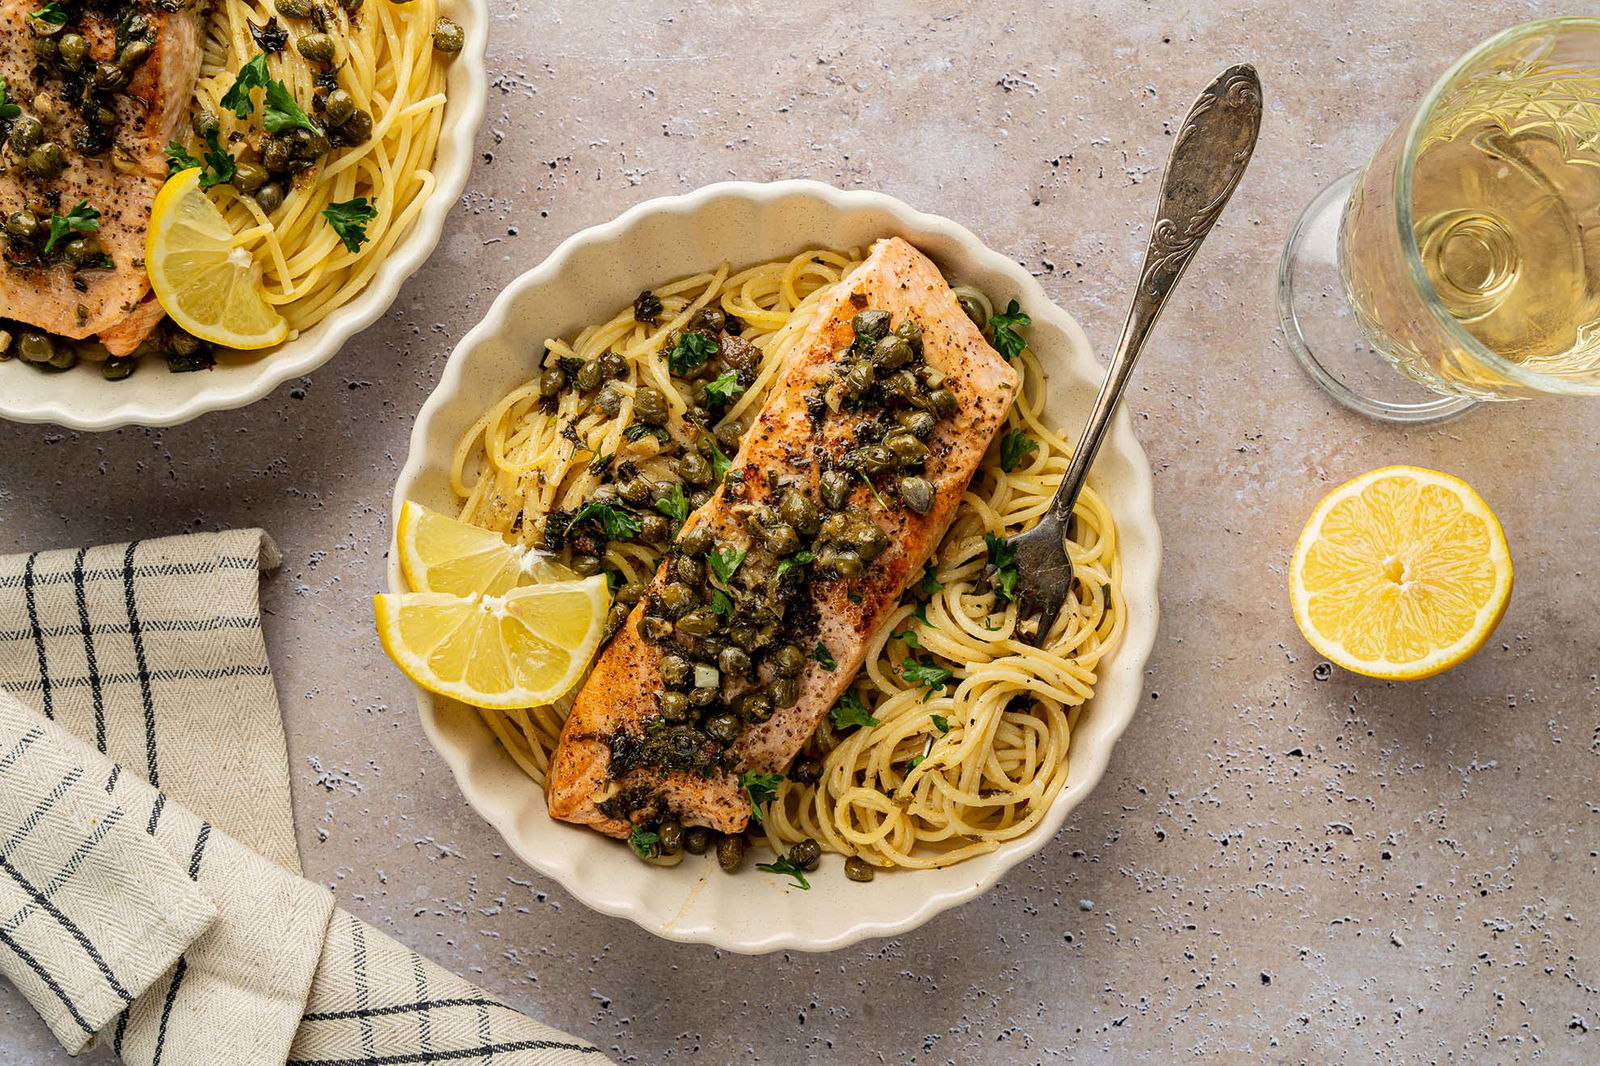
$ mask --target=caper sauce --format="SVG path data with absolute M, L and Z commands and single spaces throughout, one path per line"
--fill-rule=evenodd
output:
M 923 360 L 922 329 L 912 318 L 893 324 L 887 311 L 864 309 L 853 317 L 854 340 L 806 403 L 817 424 L 834 412 L 849 412 L 857 446 L 822 462 L 818 483 L 780 481 L 771 500 L 748 500 L 737 470 L 726 478 L 721 490 L 750 533 L 747 547 L 721 542 L 705 523 L 686 527 L 665 548 L 665 582 L 648 591 L 624 588 L 612 622 L 619 626 L 634 603 L 646 598 L 640 634 L 660 647 L 663 688 L 654 714 L 639 733 L 619 732 L 610 739 L 612 779 L 643 767 L 711 776 L 731 771 L 733 746 L 746 729 L 795 704 L 818 626 L 809 584 L 859 579 L 889 546 L 889 538 L 852 490 L 864 482 L 879 507 L 928 514 L 935 494 L 922 469 L 929 454 L 927 439 L 958 406 L 940 371 Z M 574 550 L 574 569 L 594 573 L 608 536 L 603 520 L 624 509 L 658 504 L 680 490 L 698 508 L 716 480 L 703 455 L 686 448 L 677 460 L 678 486 L 639 485 L 629 462 L 617 464 L 615 481 L 595 494 L 610 513 L 587 507 L 547 519 L 546 541 L 554 534 Z M 706 424 L 705 383 L 733 367 L 747 388 L 759 353 L 728 331 L 718 312 L 707 312 L 695 330 L 716 340 L 716 355 L 697 366 L 673 365 L 675 381 L 697 399 L 688 419 Z M 540 391 L 550 399 L 576 387 L 604 408 L 607 381 L 622 369 L 599 360 L 575 366 L 558 361 L 544 371 Z M 634 819 L 645 829 L 678 823 L 646 792 L 629 788 L 600 806 L 609 816 Z M 742 863 L 745 838 L 734 834 L 715 843 L 720 865 L 730 871 Z M 788 770 L 790 779 L 815 782 L 822 770 L 816 759 L 801 755 Z M 818 845 L 809 839 L 792 849 L 790 860 L 803 870 L 816 867 Z M 645 292 L 634 306 L 642 322 L 659 313 L 659 305 Z M 665 410 L 635 396 L 635 411 L 644 423 Z M 852 879 L 870 879 L 870 866 L 857 861 Z M 680 338 L 670 338 L 667 347 L 677 353 Z

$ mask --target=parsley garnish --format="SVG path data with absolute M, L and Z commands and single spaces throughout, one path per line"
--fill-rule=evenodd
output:
M 811 563 L 815 558 L 814 554 L 808 550 L 800 550 L 789 556 L 779 559 L 775 573 L 775 577 L 781 577 L 791 569 Z
M 908 772 L 915 769 L 922 764 L 926 757 L 924 754 L 919 754 L 911 758 L 908 765 Z
M 864 602 L 864 597 L 855 592 L 847 592 L 847 598 L 853 603 L 859 604 Z
M 623 576 L 621 572 L 615 569 L 607 569 L 603 573 L 606 580 L 608 593 L 614 596 L 617 591 L 624 583 Z
M 263 124 L 268 131 L 275 134 L 298 128 L 318 134 L 322 132 L 298 104 L 283 83 L 275 79 L 269 79 L 266 84 L 266 104 L 263 116 Z
M 713 587 L 711 591 L 711 607 L 714 613 L 726 617 L 732 616 L 733 611 L 733 602 L 727 593 L 720 589 Z
M 932 714 L 931 717 L 932 722 L 942 735 L 948 733 L 950 729 L 950 723 L 946 717 L 938 714 Z
M 165 151 L 168 166 L 169 174 L 175 174 L 190 169 L 203 168 L 202 162 L 187 151 L 183 145 L 176 141 L 171 141 Z
M 690 508 L 681 483 L 675 483 L 668 495 L 655 502 L 654 506 L 661 513 L 679 523 L 686 521 Z
M 642 858 L 650 858 L 659 843 L 659 834 L 646 829 L 642 826 L 635 825 L 632 830 L 628 842 L 635 852 Z
M 177 141 L 170 142 L 165 151 L 170 175 L 189 169 L 198 168 L 202 170 L 199 182 L 201 189 L 208 189 L 219 184 L 230 183 L 236 175 L 237 169 L 236 160 L 220 143 L 218 133 L 214 130 L 207 132 L 206 141 L 208 146 L 204 151 L 204 164 Z
M 1003 472 L 1012 472 L 1025 456 L 1037 450 L 1039 443 L 1029 437 L 1021 430 L 1011 430 L 1001 439 L 1000 462 Z
M 738 371 L 729 369 L 703 387 L 708 401 L 725 404 L 735 399 L 742 390 L 738 382 Z
M 846 692 L 830 711 L 830 717 L 836 729 L 842 729 L 859 726 L 868 727 L 881 724 L 853 692 Z
M 220 101 L 221 106 L 232 111 L 237 118 L 245 118 L 254 111 L 254 102 L 250 91 L 255 88 L 264 88 L 270 79 L 267 71 L 265 54 L 257 54 L 239 70 L 234 83 Z
M 376 218 L 378 214 L 376 207 L 372 206 L 366 197 L 357 197 L 352 200 L 330 204 L 322 213 L 349 252 L 358 252 L 367 239 L 366 224 Z
M 574 514 L 569 524 L 569 528 L 591 518 L 602 528 L 608 540 L 627 540 L 640 533 L 641 525 L 638 519 L 631 514 L 607 504 L 592 502 L 588 502 Z
M 1012 299 L 1005 312 L 998 312 L 992 315 L 990 321 L 992 329 L 994 347 L 1007 361 L 1014 360 L 1026 347 L 1027 341 L 1015 330 L 1019 327 L 1031 327 L 1031 318 L 1020 310 L 1018 302 Z
M 936 664 L 931 659 L 925 658 L 919 661 L 909 658 L 902 663 L 899 671 L 902 678 L 914 685 L 926 685 L 930 690 L 941 689 L 953 676 L 952 670 Z
M 925 564 L 924 572 L 918 587 L 920 595 L 924 598 L 929 598 L 943 590 L 944 586 L 937 579 L 937 572 L 934 563 L 930 562 Z
M 1008 543 L 1006 538 L 985 532 L 984 538 L 987 549 L 989 563 L 995 567 L 997 572 L 994 585 L 997 598 L 1004 602 L 1009 602 L 1014 598 L 1019 576 L 1016 566 L 1016 548 Z
M 43 250 L 48 255 L 58 243 L 72 233 L 92 233 L 99 229 L 100 212 L 89 206 L 86 200 L 81 200 L 67 214 L 53 213 L 50 217 L 50 233 Z
M 714 439 L 708 436 L 704 439 L 711 452 L 711 457 L 710 461 L 715 479 L 720 481 L 731 466 L 731 461 L 728 456 L 721 451 Z
M 900 640 L 906 644 L 909 648 L 920 650 L 921 647 L 919 637 L 913 628 L 909 627 L 901 632 L 892 634 L 892 638 Z
M 671 372 L 678 375 L 686 375 L 701 366 L 717 353 L 718 345 L 715 339 L 703 333 L 687 332 L 679 335 L 677 342 L 668 355 L 668 364 Z
M 819 641 L 810 656 L 828 671 L 833 673 L 837 668 L 838 664 L 825 644 Z
M 793 878 L 797 887 L 803 890 L 809 890 L 810 885 L 800 866 L 787 856 L 780 856 L 774 862 L 757 864 L 757 869 Z
M 740 773 L 738 780 L 741 787 L 747 795 L 751 804 L 752 816 L 758 821 L 764 821 L 760 806 L 775 797 L 778 788 L 784 780 L 784 775 L 777 773 L 763 773 L 746 771 Z
M 624 431 L 623 436 L 630 441 L 636 441 L 647 435 L 653 435 L 663 442 L 669 440 L 669 432 L 662 426 L 638 422 L 628 426 Z
M 731 581 L 733 575 L 738 570 L 746 555 L 746 550 L 722 549 L 715 549 L 708 553 L 708 561 L 713 571 L 721 583 L 725 585 Z
M 0 77 L 0 120 L 12 119 L 18 117 L 21 112 L 20 106 L 10 101 L 7 95 L 6 83 L 4 79 Z
M 29 19 L 58 26 L 65 25 L 69 19 L 69 14 L 57 0 L 50 0 L 41 8 L 28 14 Z
M 267 70 L 265 53 L 259 53 L 241 68 L 228 92 L 220 99 L 221 106 L 232 111 L 237 118 L 243 119 L 254 112 L 253 88 L 265 89 L 263 124 L 269 133 L 279 133 L 298 128 L 315 133 L 322 132 L 297 103 L 285 85 L 279 80 L 271 78 Z M 364 206 L 366 198 L 359 198 Z

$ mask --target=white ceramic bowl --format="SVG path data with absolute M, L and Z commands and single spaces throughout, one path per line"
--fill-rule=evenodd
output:
M 749 953 L 786 949 L 831 950 L 868 937 L 904 932 L 995 884 L 1012 866 L 1049 844 L 1069 813 L 1098 781 L 1141 696 L 1143 668 L 1156 635 L 1160 550 L 1148 463 L 1123 412 L 1118 414 L 1095 467 L 1093 481 L 1109 502 L 1120 528 L 1128 618 L 1123 643 L 1103 663 L 1099 686 L 1073 734 L 1069 782 L 1039 828 L 989 854 L 948 869 L 885 874 L 868 884 L 847 882 L 838 860 L 825 861 L 804 892 L 751 868 L 730 878 L 705 861 L 687 861 L 670 870 L 645 866 L 614 840 L 548 818 L 543 793 L 524 775 L 472 709 L 420 692 L 418 701 L 424 728 L 468 799 L 520 857 L 599 911 L 628 918 L 656 935 Z M 1001 304 L 1015 297 L 1034 318 L 1029 341 L 1051 372 L 1048 413 L 1075 433 L 1092 405 L 1103 372 L 1080 328 L 1015 261 L 988 249 L 967 229 L 878 193 L 839 190 L 807 180 L 769 184 L 727 183 L 643 203 L 612 222 L 585 230 L 564 242 L 543 263 L 514 281 L 451 355 L 439 385 L 420 411 L 394 497 L 395 512 L 407 498 L 446 511 L 455 506 L 447 481 L 451 452 L 460 434 L 490 405 L 533 374 L 543 342 L 609 316 L 645 288 L 728 261 L 736 268 L 818 247 L 860 247 L 883 235 L 902 235 L 932 257 L 951 278 L 977 285 Z M 388 586 L 402 592 L 404 579 L 391 552 Z
M 173 374 L 152 360 L 127 380 L 106 382 L 94 367 L 80 366 L 62 374 L 43 373 L 14 359 L 0 364 L 0 418 L 21 422 L 49 422 L 81 430 L 108 430 L 127 425 L 174 426 L 209 412 L 237 408 L 259 399 L 281 383 L 320 367 L 391 306 L 406 279 L 429 257 L 439 240 L 446 218 L 464 189 L 473 159 L 475 136 L 482 118 L 487 92 L 485 57 L 489 18 L 488 0 L 441 0 L 441 10 L 461 25 L 466 35 L 466 45 L 450 64 L 447 79 L 447 101 L 433 173 L 438 181 L 411 228 L 378 267 L 370 283 L 358 296 L 291 341 L 259 353 L 223 353 L 212 370 Z

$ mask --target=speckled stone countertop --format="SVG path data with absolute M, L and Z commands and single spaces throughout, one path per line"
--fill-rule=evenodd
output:
M 1363 422 L 1324 399 L 1289 358 L 1273 312 L 1276 259 L 1289 226 L 1317 187 L 1363 160 L 1449 61 L 1489 32 L 1560 8 L 1513 0 L 1307 3 L 1056 3 L 611 4 L 493 0 L 492 87 L 478 165 L 439 250 L 384 318 L 331 363 L 241 412 L 215 414 L 174 430 L 87 434 L 0 424 L 0 552 L 244 525 L 268 528 L 288 561 L 264 586 L 267 634 L 289 733 L 299 835 L 307 870 L 352 910 L 508 999 L 634 1063 L 1171 1063 L 1593 1063 L 1600 1060 L 1600 539 L 1594 477 L 1600 466 L 1600 403 L 1553 401 L 1501 406 L 1428 429 Z M 1104 349 L 1114 342 L 1173 129 L 1198 88 L 1238 59 L 1259 65 L 1269 108 L 1256 161 L 1153 340 L 1127 399 L 1153 467 L 1164 539 L 1163 620 L 1141 708 L 1102 781 L 1053 845 L 988 894 L 906 936 L 825 955 L 743 958 L 666 942 L 586 908 L 519 863 L 462 800 L 416 723 L 410 689 L 376 646 L 367 595 L 382 586 L 389 495 L 414 415 L 453 345 L 506 283 L 572 233 L 643 199 L 723 179 L 803 176 L 882 191 L 959 220 L 1029 267 Z M 1287 553 L 1313 501 L 1345 477 L 1398 461 L 1466 475 L 1501 515 L 1517 562 L 1517 589 L 1498 634 L 1474 661 L 1436 680 L 1401 687 L 1324 671 L 1294 629 L 1284 588 Z M 25 1002 L 0 989 L 0 1064 L 34 1066 L 66 1062 Z

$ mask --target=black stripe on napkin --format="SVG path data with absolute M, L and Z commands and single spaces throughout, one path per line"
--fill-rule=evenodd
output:
M 349 1059 L 290 1060 L 285 1066 L 406 1066 L 410 1064 L 433 1063 L 531 1050 L 562 1050 L 585 1054 L 603 1054 L 597 1047 L 551 1040 L 522 1040 L 444 1051 L 416 1052 Z
M 95 1031 L 83 1017 L 72 1000 L 44 967 L 0 926 L 0 945 L 4 945 L 35 973 L 66 1008 L 73 1019 L 86 1035 L 92 1035 Z
M 127 1003 L 131 1003 L 134 998 L 116 977 L 100 952 L 78 926 L 47 897 L 34 886 L 13 866 L 5 855 L 0 855 L 0 868 L 29 895 L 41 908 L 61 925 L 83 949 L 103 975 L 112 991 Z
M 128 632 L 135 656 L 136 670 L 140 685 L 145 731 L 148 779 L 151 785 L 159 789 L 160 783 L 158 766 L 155 712 L 151 680 L 143 637 L 143 628 L 137 608 L 134 575 L 136 550 L 140 542 L 134 541 L 128 544 L 124 557 L 124 598 L 128 621 Z
M 35 574 L 37 554 L 27 556 L 21 581 L 24 589 L 26 607 L 36 653 L 39 676 L 38 689 L 42 695 L 42 710 L 47 719 L 54 720 L 53 694 L 43 635 L 39 622 L 35 588 L 37 583 Z
M 85 581 L 85 559 L 88 548 L 80 548 L 76 554 L 72 571 L 75 601 L 79 619 L 79 628 L 83 641 L 88 682 L 91 688 L 95 719 L 96 747 L 103 754 L 108 753 L 105 703 L 97 663 L 86 598 Z

